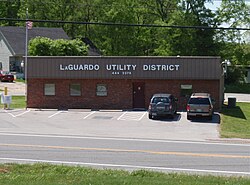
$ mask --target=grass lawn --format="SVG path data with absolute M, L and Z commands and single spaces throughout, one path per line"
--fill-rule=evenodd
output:
M 25 83 L 25 80 L 23 79 L 16 79 L 15 82 L 21 82 Z
M 12 102 L 10 106 L 10 109 L 25 108 L 26 106 L 25 100 L 25 96 L 12 96 Z M 1 103 L 0 108 L 4 108 L 4 105 L 2 104 Z
M 221 137 L 228 138 L 246 138 L 250 139 L 250 103 L 239 103 L 238 101 L 235 108 L 229 108 L 225 107 L 222 109 L 221 116 L 221 129 L 220 131 Z
M 166 174 L 168 173 L 153 172 L 142 170 L 135 171 L 131 172 L 118 170 L 100 170 L 82 167 L 77 167 L 57 165 L 40 164 L 28 165 L 5 164 L 0 166 L 0 185 L 27 185 L 31 184 L 42 185 L 58 185 L 56 184 L 65 185 L 92 184 L 97 185 L 101 184 L 106 185 L 116 185 L 120 184 L 135 185 L 158 185 L 156 184 L 162 185 L 166 184 L 177 185 L 214 185 L 218 184 L 223 185 L 250 185 L 250 178 L 236 177 L 207 176 L 195 175 L 188 175 L 172 173 Z

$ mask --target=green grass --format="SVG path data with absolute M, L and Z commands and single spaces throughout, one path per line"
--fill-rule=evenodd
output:
M 65 185 L 76 185 L 85 184 L 102 185 L 118 185 L 122 184 L 126 185 L 162 185 L 166 184 L 177 185 L 250 185 L 250 178 L 244 177 L 208 176 L 194 175 L 190 175 L 171 173 L 149 172 L 151 171 L 140 170 L 131 172 L 118 170 L 100 170 L 82 167 L 77 167 L 57 165 L 40 164 L 28 165 L 6 164 L 0 166 L 0 185 L 29 185 L 33 184 L 38 185 L 58 185 L 56 184 Z
M 250 139 L 250 103 L 239 103 L 238 101 L 235 108 L 231 108 L 223 107 L 222 110 L 221 115 L 222 119 L 221 124 L 221 132 L 220 130 L 221 137 L 228 138 L 245 138 Z
M 9 108 L 12 109 L 22 108 L 26 108 L 25 96 L 12 96 L 12 102 Z M 4 108 L 4 106 L 2 103 L 0 106 L 2 108 Z
M 230 85 L 225 85 L 225 92 L 228 93 L 239 93 L 250 94 L 250 84 L 228 84 Z
M 23 79 L 16 79 L 15 82 L 21 82 L 25 83 L 25 80 Z

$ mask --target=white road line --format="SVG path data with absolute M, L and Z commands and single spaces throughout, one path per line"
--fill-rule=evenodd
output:
M 103 137 L 96 137 L 80 136 L 76 136 L 58 135 L 47 135 L 29 134 L 11 133 L 6 133 L 0 132 L 0 135 L 7 136 L 15 136 L 28 137 L 32 137 L 51 138 L 56 138 L 75 139 L 80 139 L 99 140 L 104 140 L 123 141 L 131 141 L 148 142 L 152 142 L 159 143 L 157 142 L 164 143 L 172 143 L 191 144 L 208 145 L 212 145 L 231 146 L 237 146 L 250 147 L 250 144 L 244 144 L 226 143 L 222 143 L 197 141 L 187 141 L 169 140 L 164 140 L 154 139 L 156 140 L 150 139 L 140 139 L 122 138 Z
M 61 161 L 47 160 L 29 159 L 8 158 L 7 158 L 0 158 L 0 160 L 14 162 L 12 161 L 18 162 L 16 161 L 22 162 L 41 163 L 61 164 L 74 165 L 96 166 L 109 167 L 131 168 L 135 169 L 139 169 L 158 170 L 163 170 L 177 172 L 177 171 L 184 172 L 199 172 L 208 173 L 225 174 L 250 175 L 250 172 L 231 171 L 212 170 L 194 169 L 175 168 L 160 167 L 148 166 L 141 166 L 131 165 L 115 164 L 111 164 L 91 163 L 79 162 Z
M 52 117 L 56 116 L 56 115 L 61 113 L 65 111 L 59 111 L 49 116 L 48 118 L 52 118 Z
M 120 116 L 116 119 L 118 120 L 122 120 L 121 119 L 127 112 L 128 111 L 125 112 Z
M 95 113 L 97 112 L 95 111 L 92 112 L 88 114 L 88 115 L 83 118 L 84 119 L 88 118 L 90 116 Z

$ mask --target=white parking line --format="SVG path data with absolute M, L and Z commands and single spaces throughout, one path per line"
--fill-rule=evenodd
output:
M 4 111 L 13 117 L 17 117 L 11 113 L 7 112 L 7 110 Z
M 138 119 L 140 120 L 148 113 L 146 112 Z
M 92 112 L 88 114 L 88 115 L 83 118 L 84 119 L 88 118 L 90 116 L 95 113 L 97 112 L 95 111 Z
M 128 120 L 139 121 L 148 113 L 146 112 L 126 112 L 122 114 L 117 120 Z
M 120 116 L 116 119 L 119 120 L 127 113 L 127 112 L 128 111 L 125 112 Z
M 56 115 L 61 113 L 65 111 L 59 111 L 49 116 L 48 118 L 52 118 L 52 117 L 56 116 Z
M 6 110 L 4 111 L 13 117 L 17 117 L 27 113 L 31 111 L 29 110 L 28 110 L 19 114 L 15 115 L 10 112 L 9 112 Z
M 31 111 L 29 110 L 26 111 L 17 115 L 14 115 L 17 117 L 27 113 Z

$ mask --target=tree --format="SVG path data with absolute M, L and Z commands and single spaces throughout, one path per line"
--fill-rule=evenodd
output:
M 42 37 L 36 37 L 29 42 L 29 54 L 33 56 L 83 56 L 87 55 L 88 47 L 82 41 L 77 39 L 73 40 L 67 40 L 63 39 L 53 40 L 48 38 Z
M 0 17 L 9 18 L 18 18 L 18 12 L 21 5 L 21 0 L 18 0 L 14 1 L 0 1 Z M 5 26 L 13 26 L 17 23 L 16 22 L 8 21 L 4 21 L 6 22 L 2 22 L 0 25 Z

